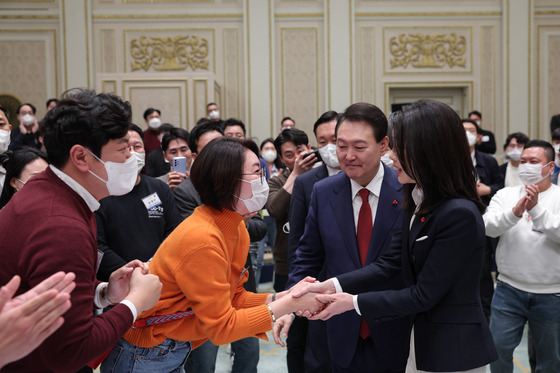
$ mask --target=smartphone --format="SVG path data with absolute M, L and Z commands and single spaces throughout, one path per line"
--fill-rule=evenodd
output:
M 186 175 L 187 171 L 186 157 L 174 157 L 172 163 L 172 170 Z
M 304 159 L 313 154 L 317 155 L 316 156 L 315 164 L 317 162 L 322 162 L 322 159 L 320 154 L 318 150 L 314 150 L 314 151 L 309 152 L 304 155 L 303 158 Z

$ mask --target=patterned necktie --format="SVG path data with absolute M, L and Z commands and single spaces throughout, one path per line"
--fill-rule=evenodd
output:
M 372 215 L 371 207 L 369 203 L 369 189 L 363 188 L 358 192 L 362 200 L 362 204 L 359 213 L 357 231 L 357 237 L 360 259 L 361 265 L 364 266 L 366 262 L 368 252 L 373 228 Z M 362 317 L 360 329 L 360 336 L 363 340 L 371 333 L 368 326 Z

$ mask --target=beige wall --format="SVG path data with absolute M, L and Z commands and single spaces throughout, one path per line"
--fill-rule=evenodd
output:
M 509 132 L 524 131 L 532 137 L 549 138 L 549 118 L 560 111 L 560 2 L 553 0 L 472 0 L 468 1 L 356 0 L 29 0 L 10 1 L 0 0 L 0 47 L 3 53 L 0 68 L 0 94 L 10 94 L 21 100 L 34 102 L 42 116 L 45 100 L 75 86 L 83 86 L 117 93 L 132 102 L 135 123 L 143 125 L 142 112 L 148 105 L 161 108 L 163 120 L 190 129 L 205 112 L 205 104 L 211 100 L 219 103 L 223 117 L 238 117 L 247 123 L 250 134 L 260 140 L 277 134 L 280 118 L 287 115 L 295 118 L 298 126 L 311 134 L 312 124 L 321 113 L 330 109 L 341 111 L 353 101 L 373 102 L 389 113 L 392 94 L 408 89 L 461 90 L 463 115 L 474 108 L 483 112 L 483 126 L 495 132 L 499 149 Z

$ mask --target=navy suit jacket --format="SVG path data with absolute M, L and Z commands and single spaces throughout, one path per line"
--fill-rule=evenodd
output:
M 358 295 L 358 304 L 362 315 L 370 325 L 414 314 L 415 345 L 417 369 L 431 371 L 461 371 L 483 366 L 498 358 L 486 319 L 480 303 L 479 284 L 485 241 L 485 227 L 481 214 L 473 202 L 463 199 L 452 199 L 443 202 L 430 213 L 416 217 L 410 230 L 409 226 L 412 214 L 408 213 L 403 222 L 402 233 L 395 236 L 390 249 L 379 261 L 354 272 L 337 276 L 343 291 Z M 375 284 L 382 283 L 399 274 L 403 275 L 407 288 L 396 291 L 372 291 Z
M 288 265 L 290 269 L 295 260 L 296 256 L 296 252 L 300 239 L 303 235 L 305 226 L 305 222 L 308 212 L 313 188 L 316 182 L 328 177 L 328 171 L 326 165 L 321 166 L 304 173 L 296 178 L 294 183 L 290 205 L 290 214 L 289 218 L 290 226 L 290 230 L 288 242 Z
M 487 207 L 491 199 L 497 191 L 504 187 L 504 179 L 495 158 L 488 154 L 475 150 L 476 168 L 477 173 L 481 182 L 490 187 L 491 191 L 491 194 L 486 196 L 480 196 L 483 202 Z
M 317 277 L 322 270 L 325 277 L 329 278 L 361 268 L 353 212 L 350 180 L 346 174 L 340 173 L 317 182 L 314 186 L 304 232 L 296 252 L 296 258 L 291 268 L 288 288 L 307 276 Z M 396 172 L 382 164 L 385 172 L 381 188 L 366 264 L 374 262 L 381 254 L 389 248 L 393 235 L 401 229 L 402 211 L 399 204 L 402 196 L 402 185 L 398 182 Z M 408 354 L 409 344 L 410 320 L 402 318 L 385 324 L 376 325 L 370 324 L 371 336 L 378 356 L 389 366 L 396 370 L 404 370 Z M 326 321 L 327 335 L 330 356 L 338 365 L 345 367 L 349 365 L 357 348 L 361 318 L 356 312 L 345 312 Z M 403 285 L 402 279 L 397 277 L 392 282 L 380 285 L 379 289 L 401 289 Z

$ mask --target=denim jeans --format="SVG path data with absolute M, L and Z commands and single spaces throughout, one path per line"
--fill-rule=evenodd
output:
M 490 328 L 499 357 L 497 361 L 491 363 L 491 373 L 511 373 L 513 369 L 513 351 L 520 344 L 525 323 L 528 321 L 531 330 L 536 351 L 537 366 L 534 373 L 560 372 L 560 294 L 539 294 L 522 291 L 498 280 L 493 299 Z
M 258 364 L 260 347 L 258 338 L 254 337 L 249 337 L 231 343 L 231 351 L 234 356 L 234 361 L 232 369 L 232 373 L 256 373 Z M 214 345 L 211 341 L 206 341 L 205 343 L 194 350 L 185 365 L 185 369 L 186 373 L 214 373 L 219 346 Z
M 153 373 L 155 372 L 168 373 L 182 372 L 182 365 L 187 358 L 191 350 L 191 342 L 184 342 L 171 339 L 167 339 L 159 345 L 149 348 L 144 348 L 133 345 L 123 339 L 121 339 L 103 362 L 100 369 L 102 373 L 108 373 L 112 372 L 119 373 L 123 372 L 140 373 Z

